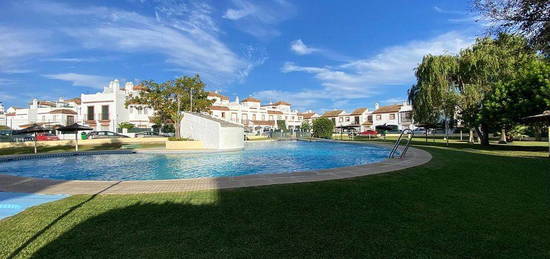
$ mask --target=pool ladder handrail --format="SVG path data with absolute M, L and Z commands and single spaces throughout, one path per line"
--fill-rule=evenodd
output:
M 414 136 L 414 132 L 410 129 L 403 129 L 399 137 L 395 143 L 388 157 L 389 158 L 396 158 L 395 156 L 397 152 L 403 138 L 403 135 L 408 134 L 406 135 L 410 134 L 410 137 L 407 137 L 407 142 L 404 149 L 403 150 L 398 158 L 403 158 L 407 151 L 410 145 L 411 141 Z

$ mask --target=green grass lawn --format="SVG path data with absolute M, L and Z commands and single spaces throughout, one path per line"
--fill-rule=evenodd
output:
M 251 257 L 367 258 L 372 257 L 510 257 L 550 257 L 550 158 L 531 158 L 544 154 L 545 146 L 496 146 L 487 148 L 454 142 L 449 148 L 442 143 L 418 145 L 430 152 L 434 159 L 426 165 L 391 173 L 344 180 L 215 191 L 164 194 L 75 196 L 59 201 L 31 208 L 13 217 L 0 221 L 0 256 L 69 258 L 74 257 L 98 258 L 109 257 L 157 258 L 166 257 Z

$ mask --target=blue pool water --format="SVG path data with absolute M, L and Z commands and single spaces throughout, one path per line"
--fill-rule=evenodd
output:
M 351 166 L 377 162 L 383 160 L 387 157 L 389 150 L 376 146 L 327 142 L 279 141 L 275 142 L 247 143 L 244 150 L 231 152 L 182 154 L 123 154 L 63 157 L 29 160 L 23 160 L 0 163 L 0 174 L 6 174 L 29 177 L 72 180 L 150 180 L 213 177 L 274 173 L 283 173 Z

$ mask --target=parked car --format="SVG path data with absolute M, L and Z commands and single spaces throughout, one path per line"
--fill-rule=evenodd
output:
M 53 134 L 49 133 L 38 133 L 36 136 L 36 140 L 39 141 L 48 141 L 59 140 L 59 137 Z
M 361 132 L 357 135 L 364 136 L 375 136 L 379 133 L 377 131 L 373 130 L 368 130 Z
M 413 130 L 414 135 L 424 135 L 428 134 L 429 135 L 433 133 L 432 130 L 428 129 L 427 131 L 425 128 L 420 127 Z
M 157 133 L 152 131 L 146 131 L 144 132 L 140 132 L 135 134 L 136 139 L 137 138 L 142 138 L 155 137 L 159 137 L 161 136 Z
M 89 133 L 88 134 L 88 138 L 91 139 L 96 139 L 115 138 L 128 138 L 130 137 L 120 134 L 110 131 L 93 131 Z

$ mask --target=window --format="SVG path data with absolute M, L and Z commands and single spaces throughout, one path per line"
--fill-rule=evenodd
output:
M 390 120 L 395 120 L 395 114 L 390 114 L 390 117 L 389 115 Z
M 132 113 L 133 113 L 134 107 L 132 106 L 130 106 L 129 112 Z
M 222 118 L 225 118 L 225 112 L 222 112 L 221 115 Z
M 146 106 L 144 109 L 144 114 L 147 115 L 148 114 L 148 110 Z
M 359 116 L 355 116 L 354 119 L 354 124 L 360 124 L 360 117 Z
M 332 118 L 333 123 L 335 126 L 336 122 L 336 119 L 334 118 Z
M 94 114 L 95 110 L 94 112 L 94 106 L 88 106 L 87 109 L 87 120 L 95 120 Z
M 53 120 L 54 122 L 57 121 L 57 115 L 53 115 Z
M 376 119 L 379 120 L 383 119 L 382 118 L 382 116 L 380 115 L 376 115 Z
M 350 117 L 346 117 L 346 122 L 349 122 L 350 121 Z
M 265 114 L 264 113 L 262 116 L 262 120 L 264 120 L 265 122 L 266 118 Z
M 248 115 L 247 114 L 243 114 L 242 116 L 242 120 L 245 121 L 249 120 L 248 119 Z
M 252 116 L 252 120 L 256 120 L 256 114 L 253 114 Z
M 67 116 L 67 125 L 71 125 L 75 123 L 74 118 L 74 116 Z
M 102 109 L 101 120 L 109 120 L 109 106 L 107 105 L 102 105 Z
M 269 115 L 269 120 L 274 120 L 273 115 Z
M 40 121 L 45 122 L 46 121 L 45 116 L 46 115 L 42 115 L 42 120 Z

